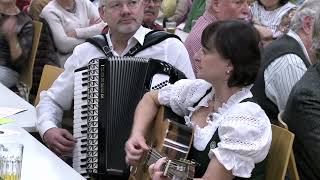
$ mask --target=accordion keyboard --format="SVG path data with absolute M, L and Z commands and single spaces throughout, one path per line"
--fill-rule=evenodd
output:
M 86 178 L 90 178 L 89 177 L 86 170 L 86 161 L 87 157 L 86 153 L 87 149 L 87 120 L 88 112 L 87 101 L 88 95 L 87 91 L 88 81 L 88 73 L 87 69 L 86 69 L 75 72 L 75 76 L 74 99 L 74 125 L 73 130 L 74 138 L 77 139 L 77 142 L 74 149 L 73 154 L 73 168 L 79 173 Z

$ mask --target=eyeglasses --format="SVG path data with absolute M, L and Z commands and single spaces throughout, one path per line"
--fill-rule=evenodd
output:
M 117 11 L 119 10 L 119 11 L 123 9 L 123 8 L 125 4 L 128 8 L 133 9 L 137 8 L 139 5 L 139 0 L 124 0 L 122 1 L 111 1 L 106 7 L 106 8 Z
M 156 5 L 160 5 L 162 2 L 162 0 L 144 0 L 144 3 L 149 4 L 152 2 Z

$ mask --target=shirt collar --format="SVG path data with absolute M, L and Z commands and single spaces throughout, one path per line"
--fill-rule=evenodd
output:
M 127 53 L 130 49 L 136 45 L 136 43 L 140 43 L 138 44 L 143 45 L 145 37 L 146 34 L 152 30 L 145 28 L 141 25 L 133 36 L 128 40 L 127 47 L 123 53 L 121 54 L 123 55 Z M 108 43 L 110 48 L 113 52 L 114 53 L 112 54 L 119 55 L 114 51 L 113 50 L 113 46 L 109 32 L 108 30 L 108 33 L 106 35 Z
M 312 64 L 309 57 L 307 50 L 304 45 L 301 39 L 297 33 L 291 30 L 288 30 L 290 31 L 286 34 L 289 36 L 295 39 L 299 44 L 302 48 L 305 55 L 310 63 Z

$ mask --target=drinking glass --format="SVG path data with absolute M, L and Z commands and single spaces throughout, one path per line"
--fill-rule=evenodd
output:
M 165 23 L 166 31 L 170 33 L 175 34 L 176 26 L 176 22 L 172 22 L 168 21 Z
M 0 144 L 0 180 L 20 180 L 21 178 L 21 173 L 23 154 L 23 146 L 22 144 L 12 143 L 3 143 L 5 144 Z

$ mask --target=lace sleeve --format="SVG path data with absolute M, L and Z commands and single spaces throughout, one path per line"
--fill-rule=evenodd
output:
M 185 79 L 178 81 L 173 85 L 169 85 L 159 90 L 159 97 L 158 97 L 160 104 L 170 107 L 175 113 L 181 116 L 184 116 L 188 114 L 188 108 L 193 106 L 206 92 L 211 86 L 211 84 L 203 80 L 198 79 L 194 80 Z
M 254 168 L 256 163 L 263 161 L 267 155 L 270 147 L 272 137 L 271 126 L 270 122 L 264 111 L 257 104 L 250 102 L 245 102 L 236 105 L 224 116 L 218 131 L 221 142 L 218 143 L 218 147 L 210 150 L 209 156 L 211 159 L 214 155 L 220 163 L 222 163 L 227 170 L 232 170 L 232 175 L 240 177 L 247 178 L 251 177 L 251 173 Z

